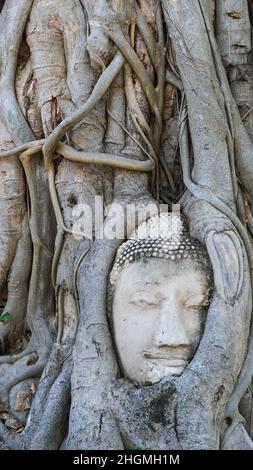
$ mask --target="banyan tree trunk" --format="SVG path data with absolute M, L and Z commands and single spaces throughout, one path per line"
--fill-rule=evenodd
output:
M 140 443 L 145 447 L 145 438 L 154 424 L 156 413 L 149 413 L 149 419 L 138 422 L 135 417 L 153 407 L 153 395 L 165 405 L 163 412 L 170 425 L 166 440 L 166 449 L 252 448 L 250 423 L 252 396 L 249 389 L 253 371 L 253 333 L 251 324 L 253 272 L 252 236 L 253 232 L 253 103 L 252 4 L 246 0 L 126 0 L 66 0 L 5 0 L 0 3 L 0 365 L 0 449 L 124 449 L 120 428 L 131 428 L 133 441 L 144 435 Z M 118 247 L 138 223 L 158 212 L 160 203 L 170 206 L 180 203 L 192 234 L 206 245 L 213 267 L 215 288 L 202 340 L 190 367 L 178 378 L 172 378 L 152 388 L 144 387 L 136 399 L 136 390 L 132 384 L 116 385 L 120 372 L 107 319 L 106 302 L 108 276 Z M 126 224 L 124 215 L 129 204 L 135 207 Z M 122 227 L 120 237 L 111 237 L 117 225 Z

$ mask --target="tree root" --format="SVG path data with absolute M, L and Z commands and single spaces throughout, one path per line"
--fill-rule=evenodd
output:
M 251 241 L 245 228 L 235 213 L 222 201 L 213 193 L 202 187 L 196 184 L 191 180 L 190 173 L 189 148 L 188 137 L 188 129 L 186 113 L 186 107 L 183 111 L 180 124 L 181 128 L 180 138 L 181 158 L 184 181 L 186 186 L 196 199 L 205 201 L 229 218 L 234 225 L 242 239 L 247 253 L 252 283 L 253 275 L 253 258 Z M 228 402 L 226 410 L 226 417 L 234 421 L 242 422 L 242 418 L 238 410 L 240 400 L 250 384 L 253 373 L 252 367 L 253 361 L 253 323 L 252 321 L 249 336 L 249 342 L 247 355 L 238 380 Z
M 26 357 L 24 364 L 24 359 L 21 359 L 14 364 L 15 365 L 10 365 L 8 369 L 5 373 L 2 379 L 0 379 L 0 384 L 1 388 L 0 393 L 0 400 L 7 410 L 9 409 L 9 394 L 11 389 L 17 384 L 24 381 L 29 378 L 39 377 L 42 373 L 46 363 L 46 355 L 42 356 L 37 360 L 36 364 L 30 365 L 29 366 L 29 362 L 37 359 L 37 355 L 38 354 Z
M 118 52 L 107 68 L 102 74 L 98 80 L 94 88 L 92 93 L 86 103 L 83 105 L 76 111 L 62 121 L 47 138 L 43 147 L 43 151 L 45 160 L 45 165 L 47 169 L 52 165 L 53 156 L 58 143 L 66 133 L 70 129 L 84 118 L 96 106 L 99 101 L 105 94 L 111 84 L 121 69 L 124 63 L 124 59 L 121 54 Z
M 23 440 L 21 436 L 20 435 L 16 436 L 13 436 L 7 429 L 4 425 L 0 419 L 0 450 L 2 445 L 2 450 L 6 450 L 6 448 L 9 450 L 23 450 Z
M 70 360 L 71 348 L 63 348 L 55 343 L 50 356 L 46 364 L 41 364 L 41 369 L 44 369 L 37 391 L 33 400 L 27 425 L 24 431 L 20 434 L 14 435 L 9 432 L 0 420 L 0 439 L 2 439 L 4 445 L 11 449 L 55 449 L 59 448 L 67 429 L 67 424 L 70 396 L 70 377 L 72 365 Z M 31 375 L 34 376 L 35 372 L 34 367 L 36 366 L 28 366 L 33 368 Z
M 135 127 L 141 136 L 143 140 L 147 146 L 149 152 L 150 158 L 154 166 L 152 181 L 152 186 L 156 185 L 155 186 L 158 195 L 158 158 L 152 145 L 151 141 L 153 137 L 149 126 L 140 108 L 136 98 L 133 84 L 131 68 L 128 64 L 124 64 L 125 87 L 125 91 L 129 112 Z M 146 131 L 147 137 L 145 134 Z
M 154 69 L 157 69 L 160 60 L 159 51 L 160 53 L 159 48 L 157 43 L 154 38 L 154 36 L 151 29 L 146 20 L 145 16 L 136 3 L 135 10 L 136 8 L 136 23 L 138 28 L 140 32 L 146 47 L 150 58 L 153 65 Z
M 74 294 L 76 305 L 76 312 L 79 318 L 80 313 L 80 309 L 78 297 L 77 279 L 78 271 L 79 269 L 86 256 L 87 256 L 90 250 L 92 245 L 90 244 L 81 254 L 77 261 L 75 265 L 73 279 L 73 284 Z M 78 317 L 77 319 L 77 325 L 78 323 Z
M 141 85 L 153 112 L 155 114 L 158 124 L 162 126 L 160 110 L 159 110 L 157 93 L 142 63 L 135 52 L 130 45 L 121 30 L 117 29 L 113 30 L 108 33 L 110 37 L 124 56 L 133 69 Z
M 42 418 L 40 424 L 39 428 L 31 440 L 29 447 L 30 450 L 40 449 L 45 450 L 49 450 L 58 449 L 67 431 L 68 423 L 68 412 L 70 404 L 70 382 L 72 366 L 71 361 L 67 360 L 64 364 L 62 370 L 50 389 Z
M 220 81 L 220 84 L 224 95 L 226 107 L 227 107 L 234 133 L 235 163 L 241 179 L 249 195 L 251 206 L 253 203 L 252 183 L 253 175 L 253 166 L 251 157 L 253 150 L 253 146 L 245 128 L 237 106 L 233 97 L 231 90 L 218 48 L 217 44 L 209 19 L 205 13 L 205 9 L 199 0 L 198 0 L 200 8 L 206 28 L 215 63 Z
M 152 127 L 154 138 L 154 148 L 158 154 L 160 147 L 160 142 L 162 133 L 163 125 L 164 94 L 165 78 L 166 63 L 165 56 L 165 46 L 164 27 L 162 11 L 160 2 L 157 6 L 156 14 L 157 20 L 157 29 L 158 41 L 157 45 L 159 57 L 159 61 L 155 70 L 156 72 L 156 89 L 158 100 L 158 106 L 161 118 L 161 119 L 156 122 L 154 122 Z
M 17 354 L 10 355 L 0 356 L 0 364 L 13 364 L 23 358 L 33 353 L 33 354 L 36 353 L 36 348 L 33 348 L 32 341 L 30 341 L 27 345 L 24 350 Z
M 16 146 L 16 147 L 9 150 L 3 151 L 0 152 L 0 158 L 4 158 L 9 157 L 13 155 L 17 155 L 29 149 L 33 149 L 32 150 L 29 154 L 30 155 L 36 154 L 36 153 L 40 152 L 45 142 L 45 139 L 39 139 L 41 140 L 37 140 L 25 143 L 21 145 Z
M 66 158 L 70 160 L 82 163 L 94 163 L 112 167 L 115 168 L 127 169 L 128 170 L 140 172 L 148 172 L 152 171 L 153 167 L 152 162 L 146 161 L 140 161 L 118 155 L 105 153 L 85 152 L 75 150 L 66 145 L 59 143 L 57 146 L 57 152 L 64 156 Z
M 1 119 L 9 133 L 13 138 L 15 143 L 22 143 L 25 141 L 31 141 L 34 137 L 32 132 L 23 115 L 17 102 L 15 91 L 15 80 L 17 61 L 20 45 L 29 14 L 32 6 L 33 0 L 20 0 L 18 3 L 14 0 L 9 0 L 8 3 L 1 13 L 0 44 L 1 44 L 0 53 L 0 61 L 5 72 L 1 74 L 0 89 L 0 111 Z
M 59 293 L 56 300 L 57 304 L 58 322 L 58 329 L 56 342 L 59 344 L 60 344 L 62 338 L 64 326 L 64 299 L 65 293 L 63 288 L 61 287 L 59 287 Z
M 0 334 L 3 344 L 8 338 L 8 344 L 10 348 L 15 347 L 15 343 L 19 335 L 22 335 L 24 331 L 24 320 L 26 313 L 28 290 L 28 282 L 31 266 L 31 243 L 27 217 L 26 215 L 22 220 L 20 238 L 17 244 L 16 252 L 8 278 L 8 297 L 3 314 L 6 312 L 10 313 L 11 317 L 9 321 L 4 324 L 0 324 Z
M 150 172 L 153 168 L 153 164 L 147 161 L 140 161 L 119 155 L 111 154 L 107 153 L 78 151 L 68 145 L 61 143 L 57 143 L 56 152 L 69 160 L 81 163 L 96 164 L 104 166 L 109 166 L 115 168 L 127 169 L 132 171 L 143 172 Z M 25 153 L 24 157 L 27 157 L 39 153 L 47 139 L 27 143 L 5 152 L 0 152 L 0 158 L 5 158 L 20 153 L 21 149 Z M 29 150 L 29 153 L 24 151 Z

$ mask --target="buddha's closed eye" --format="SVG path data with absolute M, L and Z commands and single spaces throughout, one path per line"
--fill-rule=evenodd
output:
M 159 298 L 150 292 L 139 291 L 130 296 L 129 303 L 141 308 L 150 308 L 154 307 L 159 306 L 161 302 L 161 298 Z M 193 308 L 197 309 L 201 307 L 209 305 L 208 293 L 201 294 L 197 293 L 193 293 L 186 298 L 183 302 L 183 306 L 187 308 Z
M 199 294 L 195 293 L 187 297 L 187 298 L 184 302 L 184 306 L 188 308 L 196 308 L 196 309 L 203 306 L 208 306 L 209 304 L 208 294 L 207 293 L 203 294 Z
M 145 307 L 146 308 L 154 307 L 158 305 L 160 302 L 158 298 L 153 294 L 149 292 L 138 291 L 140 292 L 135 292 L 131 297 L 130 295 L 129 303 L 141 308 Z

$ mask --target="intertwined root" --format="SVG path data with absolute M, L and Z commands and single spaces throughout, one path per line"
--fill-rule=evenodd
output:
M 251 203 L 252 196 L 252 147 L 231 94 L 208 16 L 201 0 L 194 0 L 193 15 L 202 24 L 198 31 L 206 29 L 204 45 L 208 45 L 208 52 L 202 62 L 197 56 L 194 64 L 188 49 L 191 39 L 180 25 L 182 1 L 165 0 L 161 2 L 176 53 L 182 81 L 173 63 L 172 54 L 166 54 L 171 70 L 166 75 L 164 25 L 161 5 L 154 1 L 138 1 L 120 2 L 77 0 L 18 0 L 7 0 L 1 16 L 0 41 L 3 73 L 0 82 L 0 116 L 12 145 L 17 148 L 0 154 L 0 231 L 5 235 L 0 237 L 0 290 L 7 284 L 7 302 L 3 302 L 2 310 L 11 320 L 0 324 L 0 437 L 8 448 L 59 449 L 67 431 L 73 346 L 74 342 L 74 369 L 72 377 L 73 400 L 67 444 L 70 448 L 79 440 L 89 445 L 106 445 L 109 433 L 112 445 L 123 446 L 115 421 L 105 408 L 103 393 L 118 370 L 106 317 L 105 302 L 107 277 L 118 243 L 77 241 L 72 236 L 73 215 L 69 209 L 74 204 L 86 203 L 93 208 L 95 195 L 102 195 L 110 202 L 145 204 L 153 201 L 146 173 L 152 173 L 152 192 L 159 199 L 159 163 L 175 197 L 176 189 L 166 156 L 159 161 L 163 131 L 164 93 L 165 80 L 172 84 L 171 96 L 178 87 L 178 96 L 185 90 L 192 126 L 192 142 L 189 142 L 189 125 L 185 97 L 178 99 L 179 119 L 172 155 L 174 160 L 179 142 L 184 183 L 200 208 L 209 203 L 209 211 L 225 217 L 235 237 L 239 235 L 246 249 L 245 257 L 253 270 L 251 242 L 243 224 L 244 188 Z M 194 126 L 206 103 L 206 95 L 200 99 L 203 70 L 214 96 L 215 107 L 209 106 L 209 114 L 215 116 L 219 151 L 215 152 L 194 133 Z M 30 379 L 36 382 L 42 377 L 32 402 L 28 424 L 21 434 L 7 429 L 8 417 L 17 421 L 22 418 L 9 399 L 17 384 L 28 384 Z M 229 416 L 235 418 L 239 400 L 251 377 L 252 357 L 252 333 L 248 356 L 230 405 Z M 24 67 L 26 78 L 19 80 L 21 89 L 15 91 L 15 78 L 18 53 L 25 29 L 29 52 L 24 44 L 25 56 L 30 56 Z M 6 355 L 6 345 L 15 352 L 15 340 L 28 332 L 30 336 L 28 345 L 15 355 Z M 83 421 L 93 426 L 93 411 L 100 428 L 97 444 L 83 427 Z M 91 391 L 96 391 L 96 413 L 92 402 L 85 402 Z M 194 168 L 197 179 L 192 178 L 191 153 L 194 153 Z M 34 102 L 17 103 L 16 95 L 22 101 L 24 95 Z M 94 342 L 99 343 L 101 355 L 94 354 Z M 110 213 L 103 225 L 113 223 L 113 217 Z M 82 312 L 77 338 L 78 311 Z M 238 181 L 236 170 L 240 172 L 243 188 Z M 213 186 L 211 192 L 207 180 L 211 176 Z M 98 273 L 94 280 L 94 266 L 97 262 Z M 203 132 L 202 123 L 197 128 L 196 134 Z M 202 105 L 196 114 L 194 103 Z M 209 151 L 206 159 L 202 158 L 203 151 Z M 213 390 L 210 386 L 206 393 L 211 396 Z M 202 52 L 200 41 L 195 42 Z M 66 137 L 68 144 L 60 142 Z M 55 158 L 58 153 L 63 159 Z

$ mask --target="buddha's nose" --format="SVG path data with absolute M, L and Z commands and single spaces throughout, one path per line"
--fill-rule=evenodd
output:
M 190 342 L 184 327 L 183 321 L 180 310 L 176 305 L 172 305 L 169 303 L 162 306 L 154 338 L 155 346 L 160 348 L 163 347 L 190 347 Z

